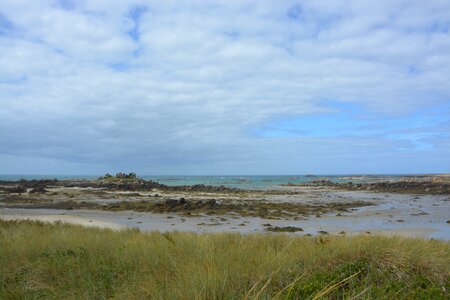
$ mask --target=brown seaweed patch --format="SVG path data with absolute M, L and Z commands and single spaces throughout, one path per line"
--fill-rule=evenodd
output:
M 280 227 L 276 226 L 274 227 L 270 227 L 266 228 L 267 231 L 276 232 L 294 232 L 303 231 L 303 229 L 299 227 L 290 226 Z
M 321 214 L 336 211 L 346 212 L 351 208 L 371 205 L 375 205 L 369 202 L 359 201 L 345 203 L 339 202 L 330 202 L 322 204 L 308 204 L 271 202 L 263 201 L 249 201 L 234 203 L 217 202 L 213 199 L 204 201 L 198 200 L 187 200 L 183 198 L 179 200 L 173 199 L 168 199 L 156 202 L 142 201 L 135 202 L 123 201 L 100 206 L 97 207 L 104 210 L 117 211 L 128 210 L 142 212 L 167 213 L 177 213 L 190 216 L 195 215 L 218 215 L 235 214 L 245 216 L 278 219 L 282 218 L 289 219 L 294 218 L 299 215 L 304 216 Z

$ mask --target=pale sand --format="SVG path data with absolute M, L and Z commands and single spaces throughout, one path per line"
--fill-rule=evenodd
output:
M 125 229 L 126 226 L 111 222 L 102 221 L 89 218 L 83 216 L 75 215 L 56 215 L 46 214 L 40 215 L 28 211 L 17 212 L 10 214 L 2 214 L 5 212 L 0 212 L 0 219 L 5 220 L 30 220 L 46 222 L 54 223 L 55 222 L 60 222 L 73 224 L 85 226 L 90 227 L 94 227 L 107 228 L 116 230 Z

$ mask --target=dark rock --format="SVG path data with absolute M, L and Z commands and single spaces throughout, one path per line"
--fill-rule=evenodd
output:
M 220 186 L 215 186 L 200 184 L 196 184 L 198 185 L 184 186 L 164 186 L 164 189 L 168 190 L 185 191 L 195 191 L 208 192 L 229 191 L 239 191 L 238 189 L 234 188 L 226 187 L 222 185 Z
M 308 186 L 326 186 L 336 188 L 355 190 L 360 190 L 364 189 L 382 192 L 396 192 L 400 193 L 423 194 L 450 194 L 450 182 L 443 182 L 428 180 L 413 180 L 403 179 L 398 181 L 387 181 L 367 183 L 354 183 L 350 182 L 346 183 L 338 183 L 327 180 L 317 180 L 302 184 Z
M 25 188 L 33 188 L 40 187 L 44 188 L 56 186 L 61 187 L 100 188 L 109 190 L 140 191 L 157 189 L 167 191 L 191 191 L 210 192 L 231 191 L 238 192 L 239 189 L 222 186 L 213 186 L 201 184 L 189 186 L 169 186 L 150 180 L 144 180 L 139 178 L 133 173 L 128 174 L 122 173 L 118 173 L 115 177 L 108 174 L 95 180 L 74 179 L 64 180 L 51 179 L 39 180 L 28 180 L 22 179 L 18 181 L 0 181 L 0 186 L 15 186 L 19 185 Z M 157 197 L 160 195 L 154 195 Z
M 178 205 L 178 201 L 175 199 L 166 199 L 165 202 L 166 205 L 172 208 L 176 207 Z
M 266 230 L 274 232 L 292 232 L 303 231 L 303 229 L 299 227 L 290 226 L 282 227 L 274 226 L 276 227 L 270 227 L 266 229 Z
M 26 193 L 26 191 L 27 191 L 25 187 L 19 185 L 19 186 L 4 188 L 3 189 L 5 192 L 10 193 Z
M 210 199 L 212 200 L 208 200 L 206 203 L 206 207 L 207 206 L 210 208 L 214 208 L 216 205 L 216 200 L 214 199 Z

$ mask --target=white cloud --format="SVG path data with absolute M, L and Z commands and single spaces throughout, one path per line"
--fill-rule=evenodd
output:
M 349 155 L 365 161 L 372 155 L 384 153 L 392 160 L 407 151 L 425 161 L 428 154 L 416 151 L 409 140 L 362 137 L 329 138 L 305 136 L 296 138 L 264 138 L 253 136 L 250 130 L 274 119 L 332 112 L 335 108 L 326 104 L 328 100 L 359 104 L 366 114 L 379 113 L 381 123 L 383 115 L 407 116 L 430 106 L 448 105 L 450 94 L 450 37 L 449 33 L 450 5 L 444 1 L 290 1 L 224 1 L 212 3 L 197 1 L 186 3 L 166 1 L 75 1 L 69 8 L 54 1 L 3 1 L 0 5 L 0 14 L 13 25 L 0 37 L 0 154 L 61 160 L 62 164 L 95 163 L 98 171 L 98 164 L 113 168 L 133 166 L 144 172 L 169 172 L 174 164 L 182 170 L 202 170 L 212 172 L 221 166 L 230 172 L 239 172 L 241 164 L 247 166 L 246 172 L 265 172 L 257 165 L 266 165 L 275 172 L 291 171 L 290 160 L 299 172 L 314 172 L 313 166 L 327 170 L 325 162 L 350 160 Z M 129 13 L 137 7 L 146 7 L 138 20 L 132 20 Z M 129 35 L 138 21 L 138 39 Z M 3 164 L 8 172 L 14 172 L 9 165 Z M 310 167 L 302 167 L 308 160 Z M 374 167 L 366 162 L 368 170 Z

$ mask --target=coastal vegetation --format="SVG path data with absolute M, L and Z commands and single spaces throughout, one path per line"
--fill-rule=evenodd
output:
M 108 173 L 103 176 L 99 177 L 98 180 L 102 180 L 117 181 L 123 180 L 134 181 L 138 179 L 137 175 L 136 174 L 132 172 L 127 174 L 122 172 L 120 172 L 113 176 Z
M 283 234 L 258 234 L 244 235 L 228 233 L 210 234 L 141 232 L 134 229 L 119 231 L 83 227 L 59 223 L 54 224 L 26 221 L 0 221 L 0 299 L 140 299 L 144 298 L 175 299 L 348 299 L 448 299 L 450 287 L 450 244 L 444 241 L 375 236 L 335 237 L 328 236 L 308 237 L 295 237 Z

